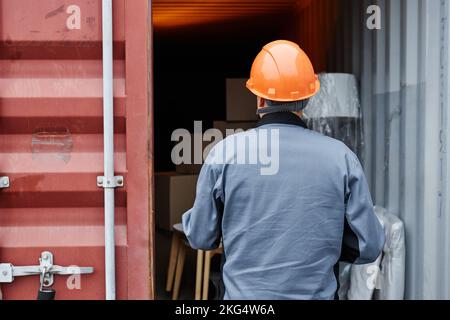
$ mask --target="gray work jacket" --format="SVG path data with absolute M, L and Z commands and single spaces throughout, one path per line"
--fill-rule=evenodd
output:
M 266 114 L 255 129 L 229 136 L 214 147 L 202 169 L 198 181 L 194 207 L 183 215 L 183 227 L 192 248 L 208 250 L 219 246 L 222 238 L 224 250 L 223 281 L 225 288 L 224 299 L 334 299 L 338 287 L 335 271 L 336 264 L 341 260 L 358 264 L 372 263 L 379 255 L 384 245 L 384 232 L 374 213 L 372 201 L 361 165 L 357 157 L 343 143 L 307 129 L 302 120 L 292 113 Z M 249 143 L 256 135 L 259 143 Z M 253 162 L 257 154 L 261 161 Z

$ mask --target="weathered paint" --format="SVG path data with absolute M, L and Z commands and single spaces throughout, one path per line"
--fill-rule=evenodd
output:
M 56 265 L 93 266 L 96 273 L 81 277 L 82 290 L 68 290 L 65 277 L 56 277 L 55 286 L 58 299 L 104 299 L 104 257 L 103 190 L 96 185 L 96 177 L 103 175 L 101 26 L 101 0 L 96 0 L 0 0 L 0 174 L 10 177 L 10 188 L 0 190 L 0 263 L 8 262 L 17 265 L 36 265 L 41 251 L 52 251 Z M 151 17 L 150 0 L 114 0 L 114 16 L 115 162 L 116 174 L 125 176 L 125 188 L 116 190 L 117 295 L 119 299 L 153 299 L 153 231 L 152 178 L 151 53 Z M 39 284 L 39 277 L 24 277 L 2 287 L 4 299 L 35 299 Z M 80 18 L 79 29 L 72 19 L 74 5 L 79 7 Z

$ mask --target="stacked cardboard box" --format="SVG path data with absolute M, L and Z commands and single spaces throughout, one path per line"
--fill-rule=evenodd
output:
M 203 164 L 195 163 L 195 144 L 201 145 L 201 150 L 202 160 L 205 148 L 209 146 L 211 142 L 203 141 L 203 134 L 199 133 L 191 134 L 191 155 L 189 163 L 180 164 L 176 166 L 176 172 L 160 173 L 156 173 L 155 178 L 155 201 L 156 223 L 157 227 L 166 230 L 172 230 L 173 225 L 180 222 L 183 213 L 192 208 L 195 200 L 196 187 L 198 176 Z M 236 129 L 247 130 L 254 127 L 257 119 L 255 111 L 256 107 L 256 97 L 248 91 L 245 86 L 245 79 L 227 79 L 227 117 L 226 121 L 214 121 L 214 127 L 222 132 L 224 139 L 228 129 L 238 130 Z
M 203 135 L 199 133 L 191 134 L 191 142 L 190 144 L 191 146 L 189 163 L 184 163 L 176 165 L 176 172 L 179 174 L 199 174 L 202 166 L 203 161 L 203 157 L 207 155 L 206 153 L 204 156 L 205 149 L 211 142 L 207 141 L 203 141 Z M 200 159 L 195 159 L 194 152 L 202 151 L 196 156 L 201 157 L 201 163 L 194 163 Z M 195 141 L 197 141 L 197 145 L 201 145 L 201 150 L 195 151 Z
M 211 142 L 203 142 L 203 135 L 200 133 L 190 134 L 190 143 L 184 143 L 183 146 L 191 150 L 183 150 L 180 155 L 187 163 L 176 165 L 176 172 L 156 173 L 155 178 L 155 200 L 156 226 L 161 229 L 166 230 L 172 230 L 173 225 L 181 222 L 182 215 L 193 206 L 195 199 L 196 188 L 198 176 L 202 166 L 198 161 L 202 162 L 205 149 Z M 184 158 L 184 151 L 190 151 L 190 157 Z M 194 149 L 200 145 L 199 151 Z M 197 157 L 194 155 L 197 151 Z
M 226 113 L 227 121 L 233 122 L 248 122 L 257 121 L 258 117 L 257 118 L 256 111 L 257 101 L 256 96 L 251 93 L 246 87 L 246 83 L 247 79 L 226 79 Z
M 193 206 L 195 197 L 198 175 L 189 174 L 181 175 L 174 172 L 168 172 L 164 173 L 155 173 L 155 203 L 156 225 L 159 228 L 166 230 L 172 230 L 173 225 L 181 222 L 182 215 Z
M 228 135 L 227 130 L 232 130 L 236 133 L 240 131 L 245 131 L 255 127 L 258 117 L 256 114 L 256 105 L 257 101 L 255 96 L 246 88 L 246 79 L 235 78 L 237 79 L 226 79 L 226 121 L 214 121 L 213 128 L 220 130 L 224 138 Z

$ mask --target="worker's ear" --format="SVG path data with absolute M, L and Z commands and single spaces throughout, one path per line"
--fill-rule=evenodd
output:
M 258 97 L 258 108 L 263 108 L 265 105 L 265 99 L 260 97 Z

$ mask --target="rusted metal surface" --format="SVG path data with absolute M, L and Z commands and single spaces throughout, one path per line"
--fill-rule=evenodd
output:
M 0 191 L 0 262 L 9 262 L 17 266 L 35 264 L 42 251 L 51 251 L 57 264 L 64 265 L 91 266 L 95 268 L 94 274 L 81 276 L 81 289 L 69 289 L 65 277 L 57 276 L 54 285 L 58 299 L 104 299 L 104 256 L 103 189 L 97 187 L 96 177 L 103 173 L 101 24 L 101 0 L 95 0 L 0 0 L 0 174 L 10 178 L 10 187 Z M 142 299 L 153 298 L 152 215 L 152 150 L 150 72 L 150 45 L 151 37 L 150 0 L 114 0 L 114 38 L 115 172 L 125 177 L 125 188 L 116 190 L 116 216 L 117 298 L 122 299 Z M 1 287 L 4 299 L 35 299 L 39 284 L 39 277 L 24 277 Z

